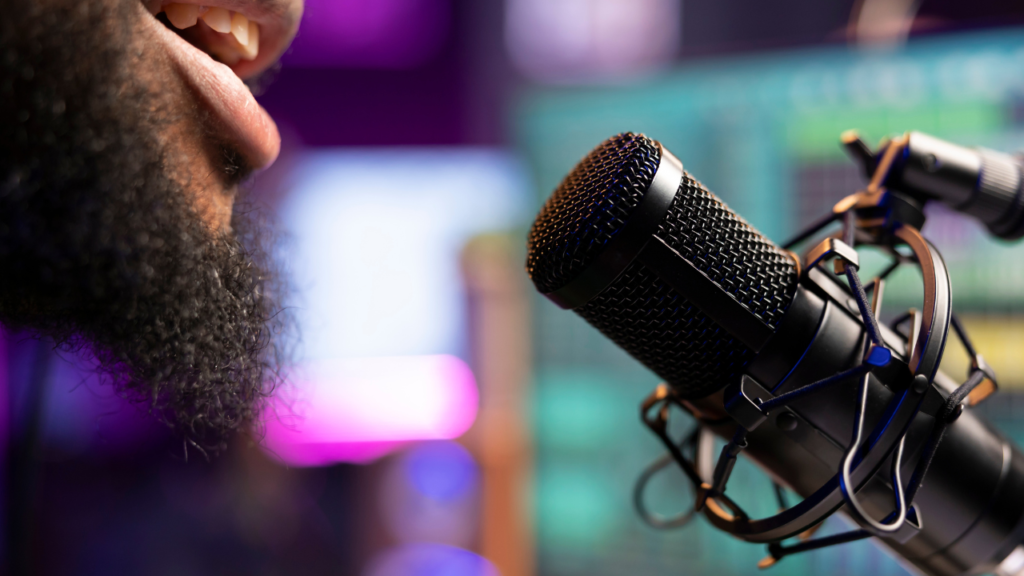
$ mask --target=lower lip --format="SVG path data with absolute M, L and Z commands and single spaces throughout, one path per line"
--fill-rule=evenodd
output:
M 259 105 L 243 82 L 228 66 L 214 61 L 210 56 L 193 46 L 155 19 L 150 19 L 155 35 L 165 47 L 178 73 L 201 102 L 222 123 L 219 127 L 253 168 L 260 169 L 271 165 L 279 154 L 281 141 L 277 126 L 264 109 Z

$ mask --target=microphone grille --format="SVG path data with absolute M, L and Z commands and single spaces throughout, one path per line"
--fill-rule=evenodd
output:
M 798 279 L 794 261 L 790 256 L 749 224 L 689 174 L 684 172 L 683 181 L 667 216 L 660 222 L 655 235 L 664 241 L 769 326 L 777 328 L 792 301 Z
M 701 398 L 717 391 L 738 378 L 755 353 L 687 300 L 642 263 L 636 260 L 604 291 L 576 310 L 578 314 L 670 384 L 681 397 L 689 399 Z M 777 328 L 793 299 L 798 279 L 794 263 L 789 256 L 747 223 L 700 183 L 685 172 L 676 198 L 655 234 L 683 256 L 772 328 Z
M 699 398 L 715 392 L 737 377 L 756 353 L 674 289 L 638 259 L 629 264 L 605 289 L 574 311 L 665 380 L 684 398 Z M 660 162 L 660 145 L 644 136 L 625 132 L 606 141 L 589 154 L 564 180 L 543 207 L 530 232 L 526 267 L 539 292 L 552 293 L 578 277 L 601 253 L 634 212 L 650 186 Z M 653 233 L 770 327 L 776 329 L 791 304 L 798 280 L 796 266 L 789 256 L 747 223 L 686 171 L 667 213 Z
M 528 272 L 538 290 L 544 293 L 556 291 L 578 275 L 601 253 L 603 248 L 620 229 L 643 197 L 657 170 L 660 159 L 660 150 L 656 142 L 641 134 L 623 133 L 608 139 L 586 156 L 561 183 L 541 210 L 529 234 Z

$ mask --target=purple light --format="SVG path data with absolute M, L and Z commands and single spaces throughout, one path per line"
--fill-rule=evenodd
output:
M 109 455 L 133 453 L 165 437 L 168 430 L 141 406 L 126 399 L 107 381 L 99 375 L 95 359 L 87 354 L 61 356 L 62 360 L 51 358 L 51 372 L 46 401 L 45 432 L 47 443 L 56 446 L 66 453 L 89 452 Z
M 448 0 L 307 0 L 298 36 L 283 61 L 288 66 L 323 68 L 408 68 L 422 63 L 434 56 L 442 45 L 449 29 L 451 8 Z
M 499 576 L 498 572 L 492 564 L 484 558 L 470 551 L 450 546 L 423 543 L 402 545 L 388 550 L 373 560 L 363 576 Z
M 8 412 L 8 400 L 10 397 L 10 387 L 9 378 L 10 370 L 8 366 L 8 353 L 7 334 L 1 326 L 0 329 L 0 457 L 6 457 L 7 446 L 9 445 L 7 436 L 10 430 L 10 424 L 12 419 Z
M 264 419 L 266 427 L 264 449 L 272 456 L 287 464 L 295 466 L 315 466 L 341 462 L 366 462 L 379 457 L 409 442 L 423 440 L 453 439 L 466 431 L 475 419 L 478 401 L 476 382 L 468 366 L 458 358 L 446 355 L 365 358 L 321 361 L 296 371 L 291 380 L 295 387 L 278 396 Z
M 476 487 L 479 473 L 476 463 L 465 448 L 454 442 L 436 442 L 422 444 L 407 454 L 404 464 L 406 473 L 410 482 L 420 494 L 435 501 L 446 502 L 460 499 Z
M 680 43 L 682 0 L 572 0 L 555 2 L 551 0 L 506 0 L 506 37 L 511 59 L 522 72 L 536 80 L 556 84 L 623 81 L 664 68 L 672 61 Z
M 390 462 L 386 473 L 380 479 L 378 496 L 382 518 L 391 535 L 398 541 L 407 543 L 428 542 L 458 547 L 468 547 L 477 542 L 479 531 L 480 478 L 478 465 L 466 449 L 454 441 L 419 442 L 403 452 L 400 457 Z

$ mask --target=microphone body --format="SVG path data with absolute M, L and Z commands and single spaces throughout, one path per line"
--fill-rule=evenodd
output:
M 762 393 L 776 396 L 861 364 L 866 336 L 864 322 L 848 288 L 817 267 L 801 273 L 795 257 L 775 246 L 682 169 L 681 163 L 655 141 L 628 132 L 608 140 L 581 161 L 542 208 L 529 235 L 527 270 L 538 289 L 562 308 L 570 308 L 666 381 L 676 394 L 708 416 L 726 416 L 723 389 L 741 380 Z M 923 573 L 941 576 L 992 571 L 1024 541 L 1024 457 L 1017 448 L 969 411 L 965 411 L 947 430 L 914 501 L 920 528 L 878 540 Z M 858 393 L 855 386 L 833 386 L 771 412 L 765 422 L 749 432 L 745 453 L 774 479 L 805 497 L 804 507 L 823 517 L 844 507 L 834 478 L 854 432 Z M 921 407 L 901 428 L 906 434 L 902 471 L 909 478 L 935 424 L 935 416 L 955 384 L 937 370 L 946 334 L 933 334 L 930 357 L 909 358 L 907 339 L 882 326 L 882 339 L 905 362 L 925 366 L 935 381 L 918 395 L 909 394 L 905 377 L 882 370 L 870 373 L 865 411 L 867 430 L 896 418 L 889 401 L 901 395 Z M 893 486 L 887 474 L 895 444 L 884 433 L 867 443 L 891 448 L 866 453 L 854 473 L 856 494 L 871 516 L 881 519 L 893 510 Z M 777 542 L 809 528 L 784 513 L 766 523 L 731 524 L 733 535 L 751 542 Z M 737 425 L 728 421 L 710 425 L 713 432 L 730 439 Z M 949 294 L 931 294 L 948 305 Z M 940 257 L 935 264 L 945 273 Z
M 1018 448 L 968 409 L 948 428 L 913 503 L 922 528 L 903 542 L 900 538 L 881 538 L 880 542 L 924 573 L 943 576 L 992 572 L 1024 539 L 1024 458 Z M 865 329 L 847 290 L 821 270 L 811 269 L 806 280 L 800 284 L 773 343 L 747 365 L 747 373 L 769 390 L 782 394 L 859 364 Z M 772 476 L 806 498 L 835 475 L 853 433 L 857 392 L 854 386 L 838 386 L 795 401 L 789 407 L 793 414 L 777 413 L 748 435 L 747 454 Z M 902 478 L 910 478 L 936 420 L 930 414 L 957 385 L 942 373 L 936 373 L 935 384 L 907 432 Z M 857 492 L 872 517 L 882 519 L 894 508 L 888 460 Z M 888 415 L 884 412 L 896 387 L 873 374 L 869 380 L 867 422 L 869 429 Z M 899 351 L 907 345 L 903 338 L 883 327 L 883 336 L 890 348 Z M 713 431 L 726 437 L 732 434 L 734 425 Z

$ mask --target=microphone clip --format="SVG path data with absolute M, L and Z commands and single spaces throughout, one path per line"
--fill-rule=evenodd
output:
M 843 227 L 815 244 L 802 258 L 801 281 L 815 284 L 830 299 L 862 321 L 863 329 L 857 364 L 819 380 L 782 392 L 768 389 L 746 373 L 724 389 L 724 409 L 730 418 L 709 422 L 663 383 L 642 405 L 642 419 L 667 448 L 668 454 L 645 470 L 633 493 L 638 512 L 650 525 L 663 528 L 682 525 L 699 511 L 716 527 L 744 541 L 768 544 L 769 556 L 758 564 L 764 569 L 786 556 L 871 537 L 904 543 L 921 531 L 921 515 L 913 503 L 947 427 L 969 406 L 977 404 L 997 390 L 995 374 L 976 350 L 952 310 L 950 275 L 939 253 L 918 231 L 925 222 L 922 199 L 883 186 L 899 155 L 909 145 L 909 135 L 886 142 L 876 155 L 853 133 L 844 133 L 843 143 L 871 178 L 866 188 L 839 201 L 830 213 L 782 246 L 788 251 L 839 221 Z M 766 518 L 751 518 L 725 492 L 738 455 L 747 447 L 747 436 L 766 422 L 837 468 L 834 477 L 794 506 L 786 506 L 781 486 L 775 484 L 781 512 Z M 844 446 L 812 444 L 820 435 L 792 403 L 830 387 L 856 385 L 857 403 L 852 438 Z M 646 511 L 641 496 L 649 478 L 674 460 L 695 487 L 694 509 L 670 521 L 661 521 Z M 925 281 L 922 311 L 912 310 L 887 327 L 878 325 L 886 277 L 906 262 L 919 267 Z M 971 367 L 967 380 L 954 389 L 944 391 L 934 380 L 944 351 L 945 337 L 951 325 L 970 357 Z M 894 499 L 892 511 L 880 520 L 869 517 L 858 493 L 888 462 Z M 935 417 L 935 426 L 922 446 L 906 446 L 909 453 L 920 451 L 908 482 L 901 475 L 907 432 L 921 411 Z M 865 286 L 860 278 L 861 266 L 857 246 L 875 246 L 889 253 L 893 262 Z M 815 527 L 842 505 L 860 526 L 858 530 L 815 539 L 810 537 Z M 672 405 L 688 411 L 699 419 L 697 429 L 680 444 L 668 436 L 668 422 Z M 867 426 L 869 386 L 878 386 L 881 379 L 891 393 L 885 419 Z M 712 467 L 710 430 L 730 439 Z M 846 278 L 846 286 L 823 270 L 823 263 L 832 258 L 832 272 Z M 909 319 L 912 328 L 904 335 L 897 328 Z M 800 536 L 800 543 L 782 544 L 793 536 Z

